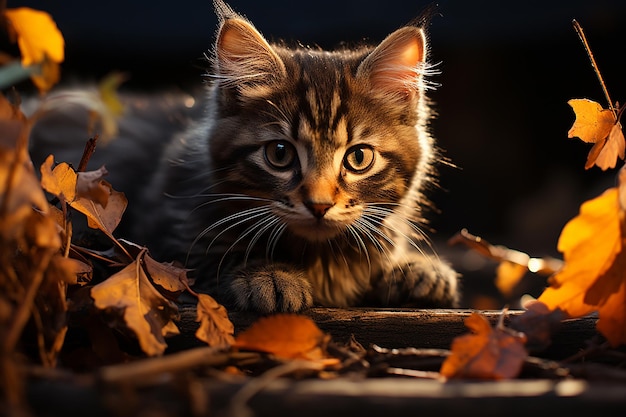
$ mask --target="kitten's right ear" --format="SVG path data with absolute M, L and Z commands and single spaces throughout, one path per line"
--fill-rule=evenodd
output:
M 224 85 L 236 87 L 243 94 L 251 94 L 259 88 L 269 87 L 287 74 L 284 65 L 281 59 L 275 52 L 270 45 L 251 23 L 237 14 L 229 7 L 220 0 L 215 0 L 215 6 L 221 22 L 215 48 L 217 77 Z
M 357 70 L 357 75 L 368 81 L 373 90 L 395 97 L 409 97 L 420 92 L 424 70 L 426 66 L 426 42 L 423 30 L 417 27 L 407 26 L 392 33 L 386 38 L 366 57 Z

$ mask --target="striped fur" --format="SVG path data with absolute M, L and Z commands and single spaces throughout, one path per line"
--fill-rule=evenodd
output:
M 375 48 L 329 51 L 270 45 L 250 22 L 233 12 L 226 4 L 216 0 L 216 8 L 221 19 L 213 58 L 207 110 L 203 120 L 172 143 L 146 199 L 151 207 L 159 207 L 138 228 L 155 232 L 147 238 L 155 255 L 184 261 L 196 277 L 196 288 L 210 292 L 229 307 L 265 312 L 302 310 L 314 304 L 328 306 L 381 305 L 456 306 L 459 299 L 457 274 L 431 250 L 423 230 L 424 188 L 434 183 L 433 163 L 438 156 L 427 126 L 430 114 L 426 96 L 426 41 L 422 29 L 408 25 L 391 34 Z

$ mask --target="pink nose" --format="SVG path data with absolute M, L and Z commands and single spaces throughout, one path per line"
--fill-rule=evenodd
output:
M 305 205 L 309 210 L 316 218 L 320 219 L 325 216 L 325 215 L 328 211 L 334 204 L 335 203 L 318 203 L 309 201 L 304 203 L 306 204 Z

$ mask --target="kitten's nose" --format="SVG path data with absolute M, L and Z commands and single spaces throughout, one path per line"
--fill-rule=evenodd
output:
M 308 201 L 304 203 L 309 210 L 316 218 L 320 219 L 325 216 L 325 215 L 332 206 L 334 206 L 334 203 L 319 203 L 311 201 Z

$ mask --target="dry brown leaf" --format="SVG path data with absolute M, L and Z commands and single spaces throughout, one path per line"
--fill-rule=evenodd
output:
M 21 114 L 17 113 L 5 98 L 0 93 L 0 109 L 5 109 L 0 112 L 6 119 L 0 119 L 0 129 L 3 133 L 0 137 L 0 232 L 6 241 L 14 241 L 23 239 L 25 222 L 33 213 L 33 206 L 43 213 L 48 212 L 48 203 L 33 170 L 31 161 L 26 148 L 28 129 Z
M 100 184 L 109 189 L 109 193 L 108 202 L 106 208 L 100 204 L 90 199 L 82 197 L 78 197 L 75 201 L 71 202 L 70 206 L 80 212 L 87 216 L 88 226 L 95 229 L 99 229 L 113 239 L 113 232 L 118 226 L 127 207 L 128 201 L 124 194 L 113 189 L 110 183 L 103 180 Z
M 97 170 L 77 173 L 76 188 L 76 196 L 92 200 L 106 209 L 111 189 L 104 182 L 104 177 L 109 174 L 104 165 Z
M 146 270 L 154 284 L 162 288 L 175 296 L 181 293 L 188 287 L 187 275 L 187 270 L 176 266 L 171 263 L 164 263 L 155 261 L 152 257 L 145 253 L 143 260 L 145 264 Z
M 91 295 L 97 308 L 103 310 L 112 310 L 123 316 L 126 325 L 135 334 L 144 353 L 150 356 L 162 355 L 167 346 L 164 337 L 176 334 L 180 332 L 171 319 L 177 314 L 177 307 L 160 294 L 149 281 L 139 261 L 136 260 L 122 270 L 91 289 Z
M 113 239 L 113 232 L 118 225 L 127 206 L 127 200 L 123 193 L 114 190 L 111 184 L 101 178 L 106 171 L 102 168 L 96 171 L 77 174 L 67 163 L 61 163 L 52 169 L 54 159 L 51 154 L 41 166 L 41 185 L 47 191 L 66 201 L 71 207 L 84 214 L 87 218 L 89 227 L 99 229 Z M 80 181 L 79 188 L 79 179 L 82 175 L 85 179 Z
M 40 170 L 41 174 L 41 186 L 48 192 L 56 196 L 63 201 L 71 202 L 75 200 L 76 196 L 76 189 L 77 175 L 73 169 L 66 163 L 59 164 L 53 168 L 54 163 L 54 159 L 53 155 L 49 155 L 41 166 Z
M 510 327 L 515 330 L 523 333 L 527 336 L 526 347 L 529 351 L 535 351 L 540 352 L 548 348 L 551 343 L 553 334 L 557 331 L 560 326 L 562 321 L 568 316 L 559 309 L 552 311 L 544 304 L 538 301 L 534 301 L 524 306 L 526 310 L 523 314 L 516 316 L 511 319 Z
M 234 344 L 235 340 L 233 336 L 234 332 L 234 324 L 230 321 L 226 309 L 210 296 L 206 294 L 198 294 L 197 315 L 196 321 L 201 323 L 195 334 L 198 339 L 206 343 L 210 346 L 230 346 Z
M 514 378 L 518 376 L 524 361 L 528 354 L 524 347 L 526 339 L 523 334 L 514 332 L 500 325 L 493 329 L 488 320 L 481 314 L 474 312 L 465 320 L 465 324 L 473 333 L 456 337 L 453 341 L 450 355 L 444 362 L 440 370 L 441 375 L 448 378 L 467 378 L 492 379 L 496 380 Z
M 311 319 L 305 316 L 290 314 L 278 314 L 259 319 L 250 327 L 237 336 L 233 347 L 244 350 L 250 350 L 271 353 L 277 358 L 288 359 L 300 358 L 299 359 L 319 360 L 325 358 L 325 350 L 330 336 L 321 331 Z

